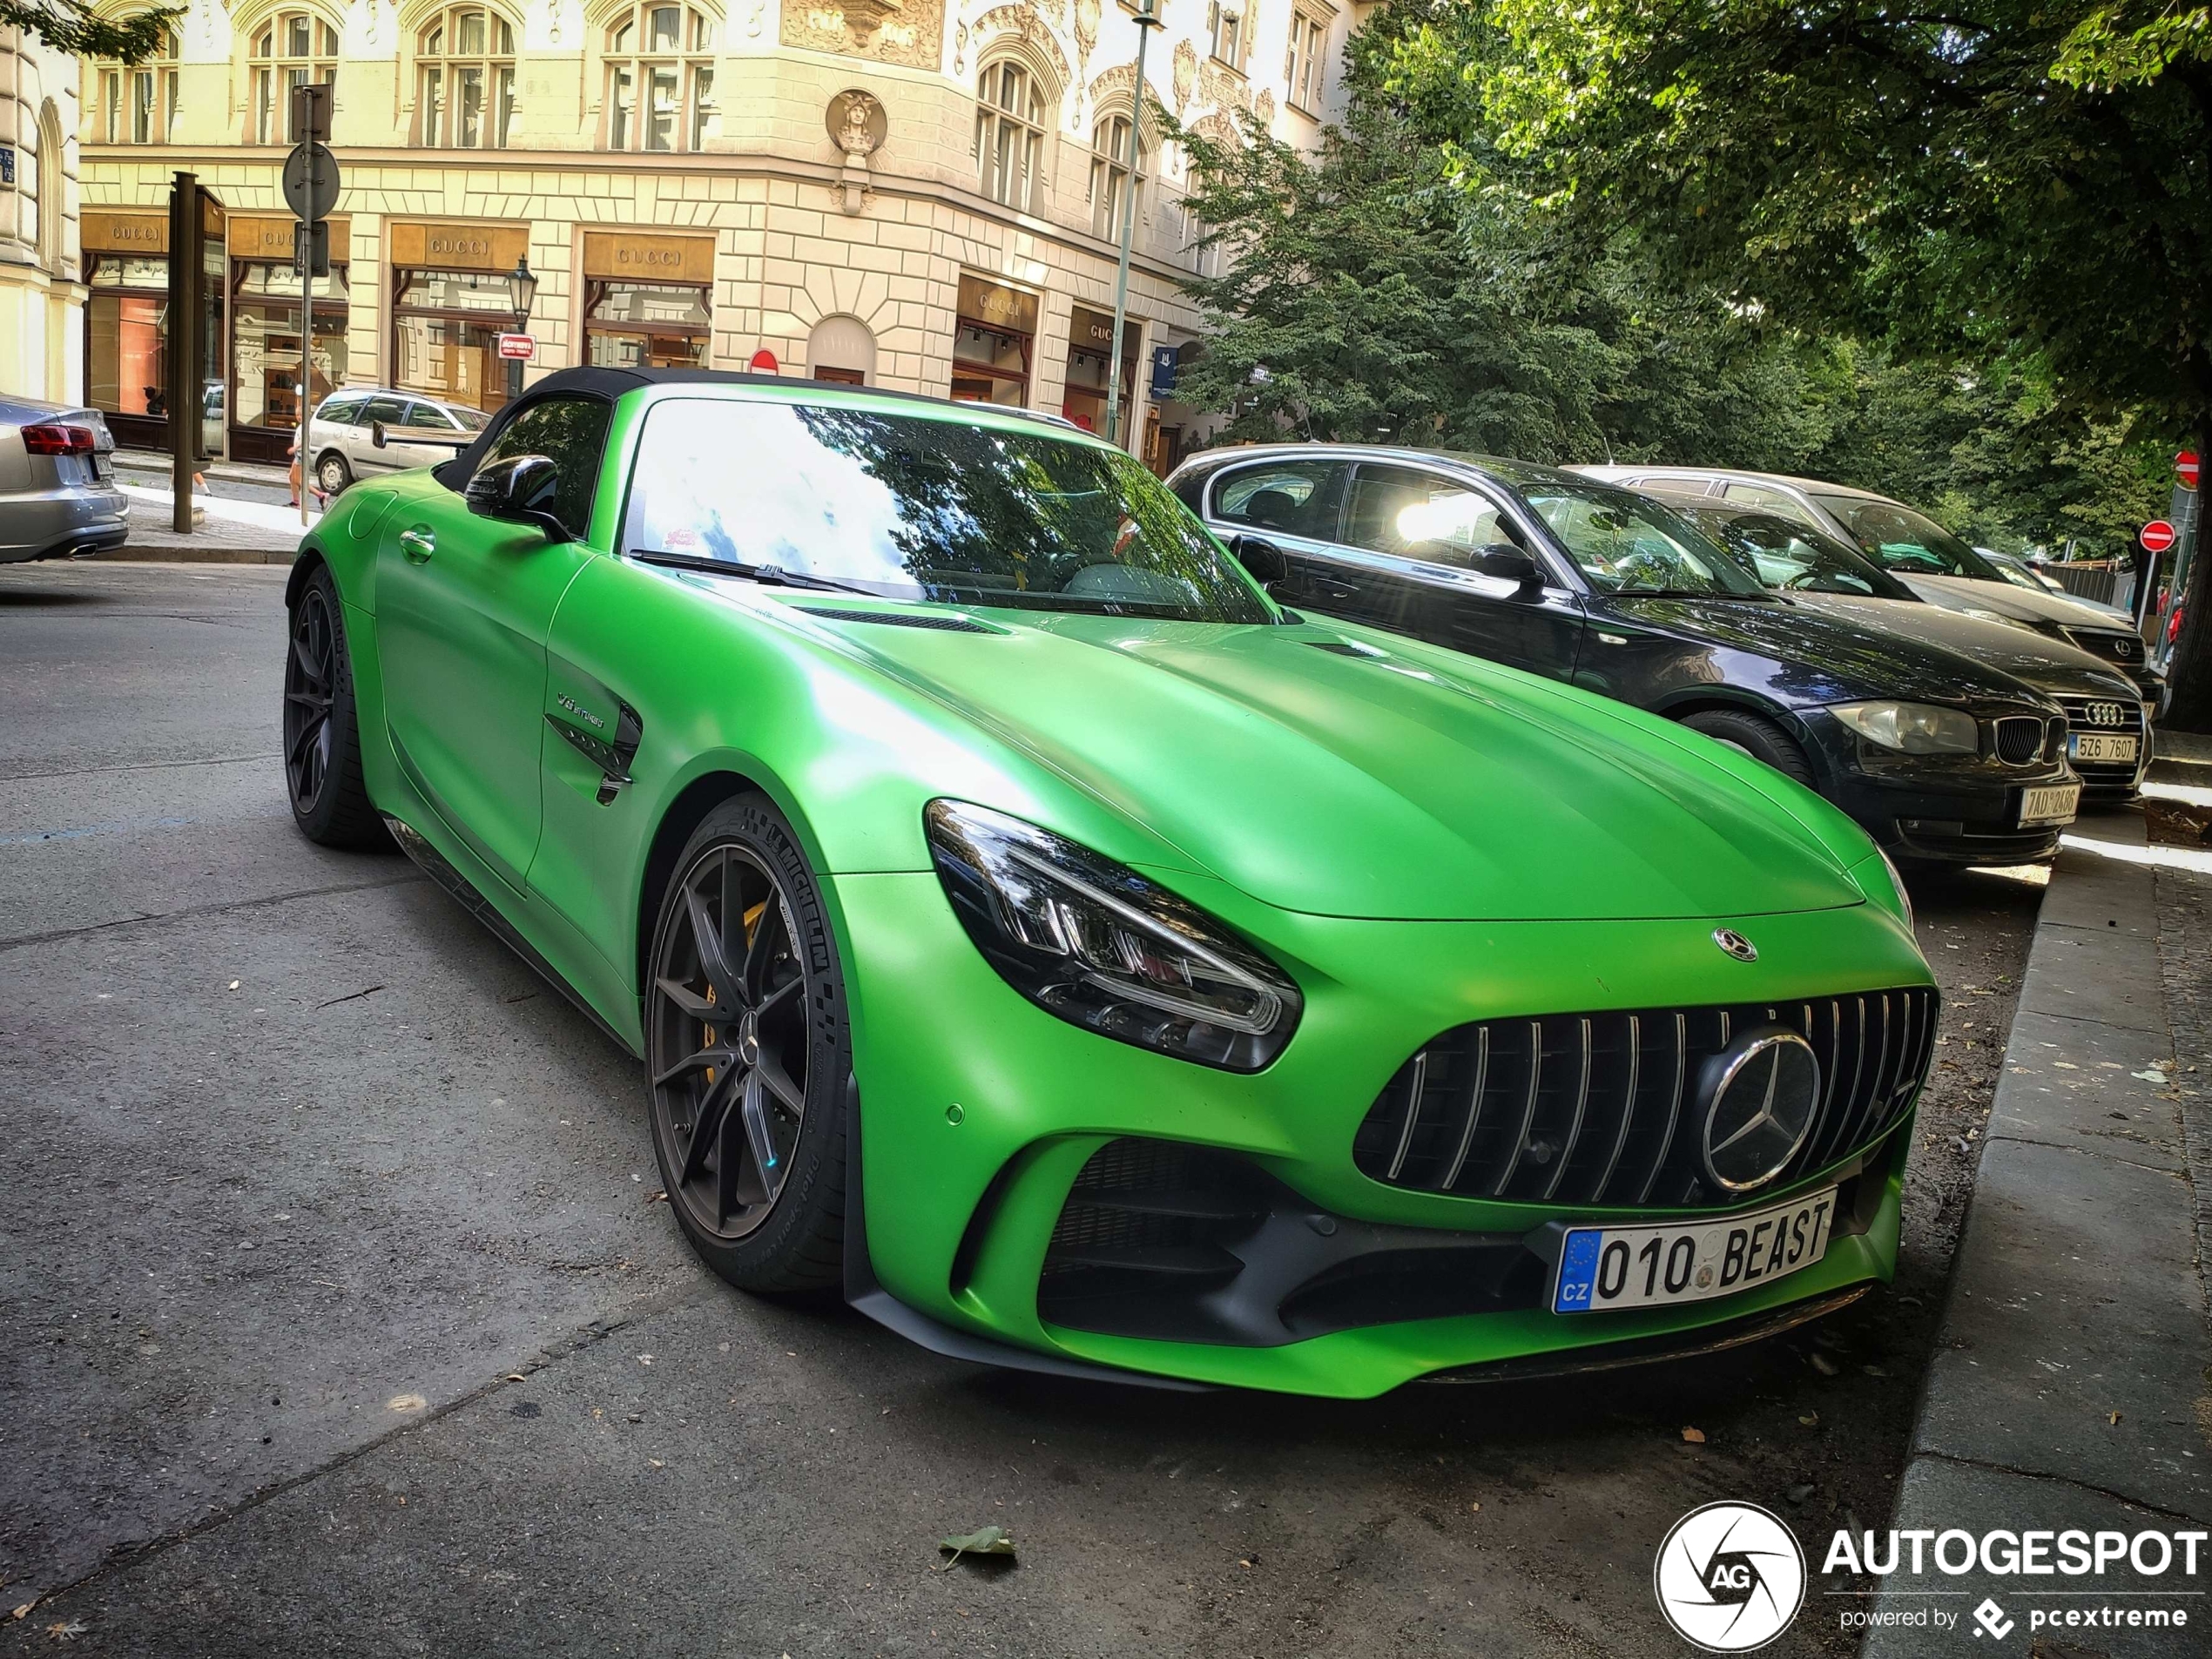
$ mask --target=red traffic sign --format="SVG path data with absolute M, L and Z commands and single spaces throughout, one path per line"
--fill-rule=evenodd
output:
M 2173 458 L 2178 481 L 2182 488 L 2192 490 L 2198 487 L 2200 473 L 2199 456 L 2194 450 L 2182 450 Z
M 2154 554 L 2165 552 L 2173 546 L 2177 538 L 2177 533 L 2174 525 L 2165 520 L 2156 520 L 2146 524 L 2139 533 L 2139 542 L 2145 550 Z
M 528 334 L 502 333 L 497 336 L 497 355 L 503 360 L 528 361 L 534 360 L 536 343 L 535 337 Z
M 752 356 L 749 366 L 752 372 L 772 374 L 779 373 L 779 367 L 778 360 L 772 352 L 764 347 L 757 350 Z

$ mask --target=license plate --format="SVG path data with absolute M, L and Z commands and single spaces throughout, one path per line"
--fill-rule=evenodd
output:
M 2073 759 L 2090 761 L 2134 762 L 2138 752 L 2138 739 L 2133 735 L 2123 736 L 2077 732 L 2069 735 L 2069 753 Z
M 1568 1229 L 1551 1301 L 1554 1312 L 1564 1314 L 1619 1311 L 1710 1299 L 1793 1274 L 1822 1260 L 1830 1238 L 1837 1190 L 1832 1189 L 1740 1216 L 1674 1225 Z
M 2019 820 L 2020 826 L 2069 823 L 2076 817 L 2080 786 L 2077 783 L 2053 786 L 2029 787 L 2023 790 Z

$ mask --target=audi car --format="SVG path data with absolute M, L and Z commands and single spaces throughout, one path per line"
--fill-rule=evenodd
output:
M 2081 783 L 2067 760 L 2065 711 L 2043 691 L 1968 655 L 1769 589 L 1663 503 L 1562 471 L 1499 458 L 1374 446 L 1303 444 L 1224 448 L 1193 456 L 1173 474 L 1170 485 L 1293 606 L 1424 639 L 1609 695 L 1671 718 L 1777 768 L 1844 809 L 1894 857 L 1925 864 L 1999 865 L 2048 860 L 2076 813 Z
M 1605 698 L 1385 632 L 1286 611 L 1127 453 L 1020 411 L 718 371 L 577 369 L 546 376 L 440 467 L 362 480 L 306 538 L 289 584 L 283 774 L 299 828 L 326 846 L 396 841 L 640 1062 L 640 1108 L 676 1223 L 716 1272 L 762 1295 L 826 1290 L 941 1352 L 1081 1377 L 1368 1397 L 1415 1379 L 1609 1365 L 1755 1339 L 1844 1305 L 1892 1274 L 1915 1099 L 1934 1050 L 1937 998 L 1895 871 L 1846 815 L 1745 754 Z

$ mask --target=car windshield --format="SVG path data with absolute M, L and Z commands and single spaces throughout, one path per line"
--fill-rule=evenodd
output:
M 1768 588 L 1912 600 L 1911 590 L 1840 540 L 1777 515 L 1714 504 L 1680 504 L 1680 510 Z
M 1995 582 L 2004 579 L 1993 566 L 1960 539 L 1925 516 L 1898 503 L 1873 498 L 1814 493 L 1812 498 L 1841 523 L 1865 552 L 1890 570 L 1906 575 L 1938 575 Z
M 772 401 L 685 398 L 656 402 L 639 442 L 624 543 L 630 550 L 774 568 L 887 596 L 958 604 L 1224 623 L 1269 623 L 1276 616 L 1251 580 L 1223 555 L 1187 508 L 1128 454 L 1071 434 L 990 421 Z
M 1672 596 L 1766 599 L 1766 591 L 1728 556 L 1678 514 L 1656 502 L 1604 485 L 1531 480 L 1520 491 L 1597 591 L 1625 597 Z

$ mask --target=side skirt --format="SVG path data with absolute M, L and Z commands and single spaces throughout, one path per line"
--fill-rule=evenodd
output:
M 622 1049 L 641 1058 L 637 1049 L 607 1022 L 575 988 L 510 924 L 505 916 L 418 831 L 388 813 L 383 821 L 400 847 L 427 875 L 535 971 Z

